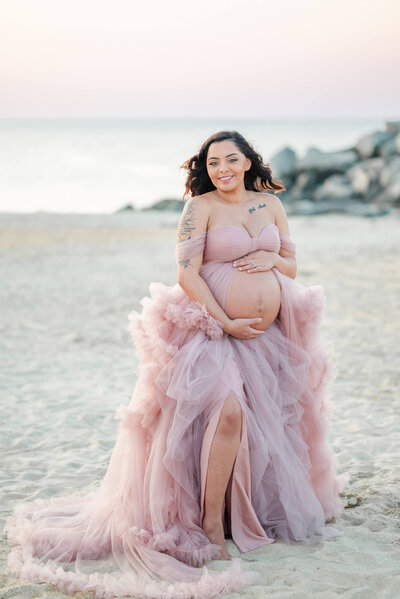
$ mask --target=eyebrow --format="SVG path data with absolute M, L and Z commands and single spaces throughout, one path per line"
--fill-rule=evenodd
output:
M 236 153 L 232 153 L 226 156 L 227 157 L 234 155 L 239 155 Z M 208 161 L 209 160 L 214 159 L 219 159 L 215 157 L 209 157 Z

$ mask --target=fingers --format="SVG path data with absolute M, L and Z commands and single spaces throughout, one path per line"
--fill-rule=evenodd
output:
M 250 264 L 240 266 L 238 269 L 240 271 L 247 271 L 247 273 L 257 272 L 261 272 L 264 270 L 261 266 L 256 264 L 253 261 L 249 263 Z
M 249 258 L 242 258 L 237 260 L 236 259 L 233 263 L 233 266 L 238 268 L 238 270 L 242 270 L 242 269 L 252 265 L 254 262 L 255 264 L 255 259 Z
M 264 331 L 264 329 L 255 329 L 251 327 L 250 327 L 252 332 L 257 334 L 256 335 L 256 336 L 262 334 Z
M 264 329 L 258 329 L 254 328 L 251 325 L 256 324 L 260 324 L 258 323 L 262 322 L 262 318 L 258 317 L 256 317 L 250 320 L 252 321 L 250 324 L 250 328 L 254 336 L 258 336 L 264 333 Z
M 264 333 L 264 330 L 251 329 L 252 333 L 251 334 L 241 338 L 244 338 L 249 339 L 254 338 L 258 336 L 259 336 Z
M 255 264 L 255 262 L 253 261 L 248 261 L 250 262 L 242 263 L 238 268 L 238 270 L 246 270 L 252 268 L 254 268 Z
M 258 336 L 264 333 L 264 329 L 259 329 L 253 328 L 252 324 L 259 324 L 262 320 L 263 319 L 259 317 L 255 317 L 255 318 L 249 320 L 253 321 L 249 324 L 250 329 L 253 334 L 253 336 Z

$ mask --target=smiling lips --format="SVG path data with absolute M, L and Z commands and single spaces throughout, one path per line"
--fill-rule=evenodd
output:
M 224 182 L 230 181 L 233 176 L 228 176 L 230 177 L 221 177 L 220 180 Z

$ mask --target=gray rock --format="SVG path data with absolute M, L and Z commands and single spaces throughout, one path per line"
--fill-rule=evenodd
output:
M 294 203 L 291 208 L 291 214 L 302 215 L 313 215 L 333 213 L 355 213 L 356 210 L 361 211 L 363 206 L 365 206 L 364 202 L 346 199 L 331 201 L 327 202 L 322 200 L 318 201 L 302 200 Z
M 296 169 L 298 173 L 306 171 L 315 171 L 317 174 L 326 176 L 337 173 L 343 173 L 356 164 L 359 159 L 357 152 L 353 150 L 349 150 L 334 152 L 323 152 L 316 148 L 311 146 L 303 158 L 297 161 Z
M 145 207 L 141 210 L 161 210 L 159 211 L 170 210 L 180 212 L 183 210 L 184 204 L 183 200 L 179 199 L 172 198 L 172 199 L 167 198 L 158 201 L 150 206 L 149 207 Z
M 360 197 L 361 194 L 352 187 L 349 177 L 346 175 L 332 175 L 325 180 L 314 192 L 313 196 L 316 201 L 328 201 L 347 200 L 350 198 Z
M 371 133 L 360 138 L 357 143 L 355 147 L 356 151 L 362 159 L 370 158 L 378 154 L 379 147 L 392 138 L 393 134 L 386 132 L 380 131 L 376 131 Z
M 351 185 L 355 192 L 364 196 L 366 200 L 373 199 L 373 195 L 380 191 L 380 183 L 379 181 L 382 170 L 385 165 L 385 160 L 381 157 L 377 157 L 359 162 L 346 172 Z
M 135 207 L 131 204 L 127 204 L 123 206 L 115 211 L 115 214 L 123 212 L 130 212 L 135 211 Z
M 272 193 L 278 197 L 284 203 L 290 203 L 293 199 L 293 187 L 289 186 L 289 188 L 284 191 L 277 193 L 270 189 L 270 193 Z
M 379 181 L 375 180 L 371 180 L 368 188 L 367 193 L 364 198 L 366 202 L 375 202 L 375 200 L 376 196 L 380 194 L 382 190 L 381 185 L 380 187 Z
M 381 170 L 380 182 L 383 189 L 381 200 L 387 203 L 391 203 L 400 204 L 400 156 L 396 156 Z
M 398 195 L 398 189 L 394 184 L 382 189 L 380 189 L 378 193 L 374 196 L 373 200 L 375 205 L 383 209 L 387 209 L 391 208 L 400 204 L 400 200 L 398 196 L 396 201 L 396 192 Z
M 365 160 L 358 163 L 355 168 L 359 167 L 361 169 L 369 176 L 370 182 L 374 181 L 379 182 L 380 177 L 383 169 L 385 165 L 385 160 L 381 157 L 376 157 L 369 159 Z M 349 176 L 350 169 L 347 173 Z
M 271 157 L 270 162 L 271 168 L 273 172 L 273 176 L 278 178 L 289 177 L 293 178 L 296 170 L 297 156 L 295 151 L 289 147 L 284 147 L 284 148 Z
M 400 136 L 393 136 L 385 142 L 382 145 L 378 147 L 378 151 L 379 155 L 385 158 L 389 158 L 393 155 L 400 153 L 397 147 L 397 137 L 400 137 Z
M 392 158 L 389 162 L 384 165 L 380 173 L 379 182 L 382 188 L 384 188 L 391 184 L 392 182 L 396 182 L 400 173 L 400 156 L 395 156 L 397 157 Z
M 361 194 L 365 196 L 367 194 L 370 183 L 370 178 L 366 168 L 362 168 L 361 164 L 357 164 L 346 172 L 351 185 L 352 189 L 357 193 Z
M 369 159 L 360 162 L 358 165 L 365 170 L 368 174 L 371 180 L 379 180 L 380 174 L 385 165 L 385 160 L 381 157 L 377 157 Z
M 364 203 L 357 203 L 350 202 L 347 213 L 356 216 L 362 216 L 366 218 L 374 218 L 384 216 L 391 212 L 391 208 L 383 208 L 376 206 Z
M 299 200 L 290 205 L 290 210 L 287 214 L 302 215 L 311 215 L 315 213 L 314 202 L 310 200 Z
M 393 180 L 387 187 L 385 191 L 386 191 L 386 195 L 389 201 L 390 202 L 396 204 L 400 204 L 400 177 L 398 174 L 397 176 L 397 180 Z
M 385 131 L 392 134 L 396 134 L 400 133 L 400 121 L 388 121 L 386 122 L 385 123 Z
M 294 189 L 299 192 L 307 192 L 315 189 L 318 180 L 315 171 L 306 171 L 300 173 L 297 178 L 295 184 Z

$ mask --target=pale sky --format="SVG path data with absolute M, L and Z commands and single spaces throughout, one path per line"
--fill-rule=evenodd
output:
M 400 118 L 400 0 L 224 0 L 0 0 L 0 118 L 52 118 L 241 117 L 361 117 Z

